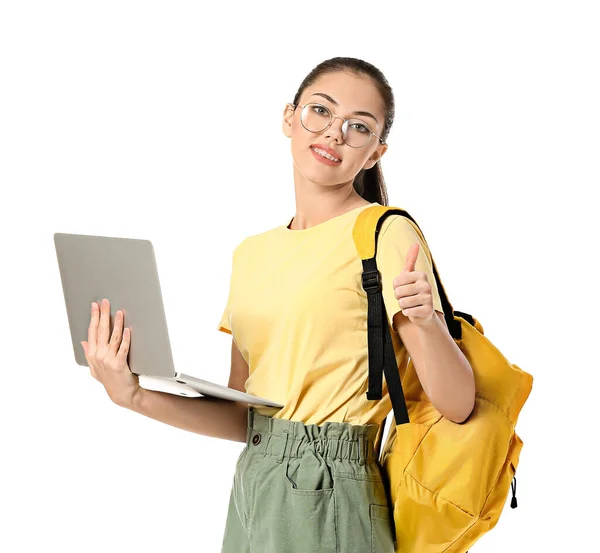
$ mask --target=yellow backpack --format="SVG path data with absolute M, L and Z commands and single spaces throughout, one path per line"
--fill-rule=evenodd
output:
M 470 363 L 474 373 L 476 388 L 475 407 L 469 418 L 460 425 L 443 417 L 429 401 L 423 390 L 411 359 L 401 383 L 381 290 L 381 280 L 375 258 L 378 234 L 385 219 L 391 215 L 401 215 L 408 219 L 426 244 L 425 239 L 415 220 L 403 209 L 387 206 L 374 206 L 360 212 L 353 230 L 353 239 L 363 264 L 362 283 L 368 297 L 369 400 L 382 399 L 382 369 L 391 398 L 396 425 L 390 429 L 380 459 L 393 511 L 396 553 L 464 553 L 485 533 L 495 526 L 503 509 L 510 486 L 513 492 L 511 507 L 516 508 L 516 470 L 523 443 L 515 431 L 517 418 L 532 389 L 533 377 L 506 359 L 484 334 L 482 325 L 472 315 L 454 310 L 449 301 L 428 248 L 425 252 L 431 262 L 449 332 Z M 378 432 L 377 447 L 379 452 L 385 419 Z

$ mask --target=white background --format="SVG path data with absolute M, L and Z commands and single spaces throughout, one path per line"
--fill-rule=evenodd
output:
M 471 549 L 478 552 L 591 550 L 596 546 L 597 476 L 598 318 L 596 191 L 600 184 L 599 19 L 597 2 L 566 1 L 314 3 L 93 2 L 1 2 L 0 21 L 1 344 L 2 396 L 1 404 L 1 551 L 121 552 L 220 551 L 235 462 L 244 444 L 186 432 L 116 406 L 86 368 L 75 364 L 53 238 L 59 232 L 151 239 L 154 244 L 176 367 L 185 372 L 227 385 L 232 337 L 215 329 L 226 304 L 233 248 L 245 237 L 289 222 L 295 211 L 290 143 L 281 130 L 282 113 L 306 74 L 321 61 L 338 55 L 363 58 L 383 70 L 395 92 L 397 111 L 382 164 L 392 205 L 407 209 L 422 227 L 454 308 L 471 313 L 482 322 L 486 335 L 509 359 L 534 376 L 534 388 L 516 427 L 524 443 L 517 475 L 518 509 L 506 507 L 497 526 Z

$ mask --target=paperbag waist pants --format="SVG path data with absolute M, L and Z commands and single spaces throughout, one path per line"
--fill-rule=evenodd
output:
M 394 553 L 394 534 L 393 511 L 384 484 L 382 471 L 374 448 L 378 425 L 372 424 L 362 426 L 345 423 L 325 422 L 320 426 L 261 415 L 249 407 L 246 445 L 238 458 L 232 486 L 221 553 Z

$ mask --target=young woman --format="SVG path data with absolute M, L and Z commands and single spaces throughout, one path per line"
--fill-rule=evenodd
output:
M 317 65 L 303 81 L 292 102 L 283 108 L 283 132 L 291 141 L 297 214 L 288 223 L 246 238 L 234 249 L 229 296 L 218 329 L 233 335 L 229 386 L 283 403 L 283 408 L 254 407 L 205 397 L 192 399 L 141 389 L 127 367 L 128 333 L 121 339 L 122 317 L 116 316 L 112 344 L 108 345 L 108 304 L 92 311 L 88 346 L 84 346 L 93 376 L 101 380 L 115 403 L 180 428 L 206 435 L 247 442 L 236 465 L 221 553 L 393 553 L 393 519 L 375 446 L 380 424 L 392 408 L 385 381 L 382 400 L 368 400 L 367 296 L 361 285 L 362 265 L 351 235 L 357 215 L 371 205 L 389 205 L 380 165 L 394 116 L 393 92 L 382 73 L 369 63 L 353 58 L 334 58 Z M 427 395 L 442 414 L 458 422 L 465 420 L 473 407 L 474 393 L 471 368 L 447 331 L 427 247 L 404 217 L 396 214 L 385 219 L 378 238 L 376 258 L 382 282 L 382 292 L 399 369 L 403 372 L 408 350 Z

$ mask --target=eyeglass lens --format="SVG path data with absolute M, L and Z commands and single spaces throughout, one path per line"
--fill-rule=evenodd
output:
M 311 132 L 320 132 L 326 129 L 332 120 L 332 115 L 330 110 L 325 106 L 316 103 L 306 104 L 302 111 L 301 120 L 305 128 Z M 359 119 L 350 119 L 345 123 L 346 131 L 344 134 L 344 140 L 346 144 L 352 147 L 361 147 L 369 140 L 372 131 L 368 124 Z

